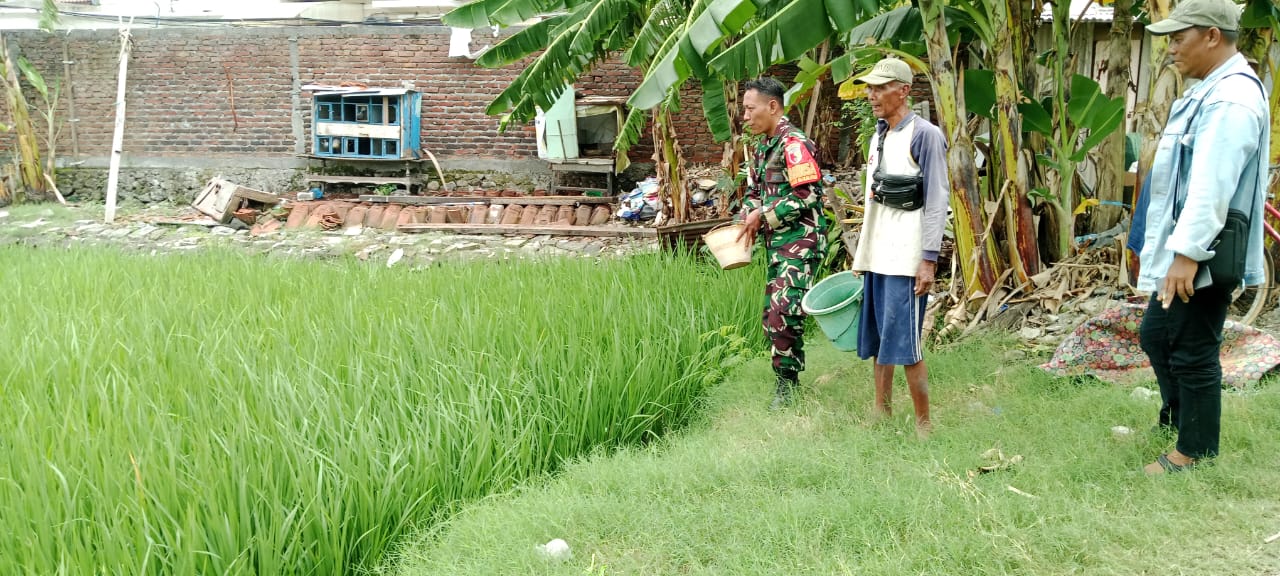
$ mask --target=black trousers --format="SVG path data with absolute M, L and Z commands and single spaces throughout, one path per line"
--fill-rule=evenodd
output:
M 1209 287 L 1198 291 L 1185 303 L 1175 296 L 1168 310 L 1163 309 L 1158 297 L 1153 293 L 1140 329 L 1141 346 L 1151 360 L 1163 401 L 1158 423 L 1178 431 L 1177 451 L 1192 458 L 1212 457 L 1218 453 L 1221 416 L 1222 376 L 1220 358 L 1223 328 L 1230 302 L 1230 291 L 1220 287 Z

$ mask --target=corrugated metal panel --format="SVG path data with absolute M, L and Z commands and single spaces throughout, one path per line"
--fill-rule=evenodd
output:
M 1092 2 L 1088 0 L 1071 0 L 1070 13 L 1073 20 L 1081 20 L 1085 22 L 1109 22 L 1113 20 L 1114 8 L 1107 6 L 1101 6 L 1096 0 Z M 1051 4 L 1046 3 L 1041 14 L 1041 21 L 1049 22 L 1053 20 Z

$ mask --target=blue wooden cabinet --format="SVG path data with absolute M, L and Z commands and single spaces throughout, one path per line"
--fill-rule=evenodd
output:
M 418 159 L 420 154 L 421 119 L 420 115 L 421 93 L 406 89 L 351 89 L 316 92 L 313 96 L 313 155 L 321 157 L 386 160 Z

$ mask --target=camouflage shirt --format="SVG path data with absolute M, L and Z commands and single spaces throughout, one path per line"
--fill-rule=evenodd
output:
M 763 139 L 755 150 L 750 167 L 750 180 L 742 214 L 747 214 L 757 208 L 761 209 L 763 233 L 767 249 L 774 250 L 806 239 L 783 257 L 792 258 L 820 257 L 825 247 L 827 221 L 823 211 L 821 175 L 816 159 L 816 146 L 784 116 L 779 122 L 773 134 Z

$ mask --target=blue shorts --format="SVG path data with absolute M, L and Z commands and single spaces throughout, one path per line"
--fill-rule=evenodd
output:
M 863 359 L 876 358 L 876 363 L 883 365 L 913 365 L 923 360 L 921 337 L 927 297 L 914 295 L 915 277 L 886 275 L 867 272 L 863 274 L 864 281 L 861 313 L 859 321 L 858 354 Z

